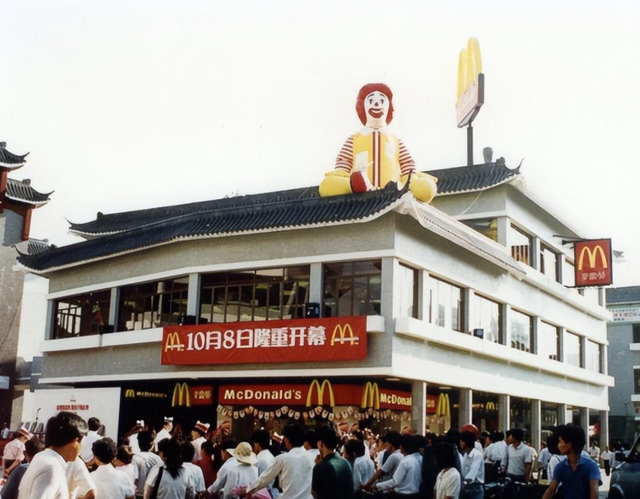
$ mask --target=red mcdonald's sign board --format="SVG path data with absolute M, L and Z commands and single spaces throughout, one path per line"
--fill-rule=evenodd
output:
M 263 363 L 338 361 L 347 360 L 364 360 L 367 355 L 366 316 L 346 317 L 252 322 L 218 323 L 190 326 L 169 326 L 164 328 L 163 334 L 161 363 L 164 365 L 248 364 Z
M 575 287 L 600 286 L 612 285 L 612 252 L 611 239 L 600 239 L 598 240 L 587 240 L 577 241 L 574 243 Z

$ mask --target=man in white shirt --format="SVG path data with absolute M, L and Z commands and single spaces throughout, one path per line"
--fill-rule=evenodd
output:
M 137 420 L 135 427 L 130 431 L 134 431 L 128 437 L 129 446 L 134 454 L 138 454 L 141 451 L 138 444 L 138 433 L 144 429 L 145 425 L 144 420 Z
M 320 451 L 317 446 L 317 439 L 315 430 L 310 429 L 305 431 L 305 441 L 303 445 L 305 449 L 313 459 L 314 463 L 321 459 L 320 455 Z
M 95 484 L 93 479 L 91 476 L 86 464 L 80 456 L 73 461 L 67 463 L 65 474 L 67 479 L 67 483 L 70 493 L 71 499 L 95 499 Z
M 462 464 L 463 495 L 467 499 L 482 499 L 484 495 L 484 461 L 483 454 L 475 447 L 476 437 L 472 432 L 464 431 L 460 436 L 460 447 L 463 453 Z
M 266 486 L 278 477 L 282 492 L 280 499 L 309 499 L 311 495 L 311 485 L 314 463 L 304 447 L 305 431 L 301 426 L 292 423 L 285 427 L 283 432 L 285 446 L 288 452 L 276 456 L 273 463 L 259 476 L 258 480 L 247 488 L 246 493 L 252 493 Z
M 356 456 L 352 463 L 353 469 L 354 486 L 356 491 L 360 491 L 360 486 L 367 483 L 375 473 L 375 468 L 372 460 L 365 452 L 365 446 L 362 441 L 355 439 L 350 439 L 345 444 L 345 453 L 351 456 Z
M 92 446 L 92 452 L 99 467 L 90 474 L 96 485 L 96 499 L 133 499 L 135 494 L 135 489 L 129 477 L 125 473 L 114 468 L 111 463 L 116 458 L 116 444 L 111 438 L 104 438 L 94 442 Z
M 383 465 L 378 469 L 367 483 L 362 486 L 363 489 L 370 489 L 376 481 L 379 483 L 391 479 L 398 467 L 400 462 L 403 458 L 400 448 L 401 442 L 401 436 L 399 432 L 393 431 L 389 431 L 386 436 L 385 452 L 389 455 Z
M 206 441 L 206 435 L 208 432 L 211 424 L 200 422 L 199 419 L 191 432 L 192 442 L 194 449 L 194 454 L 192 462 L 195 463 L 202 458 L 201 453 L 201 448 L 202 444 Z
M 202 469 L 197 465 L 192 462 L 195 451 L 194 446 L 192 442 L 183 442 L 180 446 L 180 450 L 183 463 L 183 466 L 192 477 L 192 480 L 194 484 L 194 488 L 197 495 L 199 498 L 199 494 L 204 493 L 207 489 L 205 485 L 204 475 Z
M 488 437 L 490 444 L 484 449 L 484 456 L 485 460 L 501 466 L 506 457 L 507 445 L 504 441 L 504 433 L 499 431 L 494 431 Z
M 238 466 L 238 461 L 234 456 L 237 443 L 232 440 L 227 440 L 222 443 L 221 448 L 221 455 L 223 460 L 223 464 L 219 470 L 215 482 L 206 490 L 213 496 L 223 490 L 226 484 L 227 476 L 230 468 L 233 467 Z
M 514 481 L 528 483 L 531 476 L 531 469 L 533 458 L 533 454 L 530 447 L 523 443 L 524 433 L 522 429 L 518 428 L 513 428 L 508 433 L 508 438 L 507 442 L 509 445 L 507 449 L 506 462 L 504 467 L 506 475 Z
M 164 465 L 163 460 L 156 454 L 150 451 L 153 439 L 151 434 L 149 431 L 143 430 L 138 433 L 138 444 L 140 448 L 140 452 L 133 457 L 133 463 L 138 469 L 138 479 L 136 491 L 136 498 L 142 498 L 144 494 L 144 490 L 147 478 L 149 473 L 153 468 Z
M 401 451 L 404 456 L 401 460 L 391 480 L 380 482 L 375 485 L 375 489 L 381 491 L 389 491 L 393 490 L 398 496 L 419 494 L 422 475 L 422 457 L 419 452 L 419 442 L 417 436 L 413 435 L 402 435 L 401 446 Z
M 257 457 L 257 463 L 258 475 L 262 474 L 275 460 L 275 458 L 269 449 L 271 440 L 270 437 L 269 432 L 265 430 L 257 430 L 252 435 L 251 442 L 253 447 L 253 451 Z M 266 487 L 271 495 L 272 499 L 276 499 L 279 495 L 279 490 L 274 487 L 275 478 Z
M 61 412 L 49 419 L 46 427 L 45 444 L 48 448 L 36 455 L 25 473 L 19 489 L 19 499 L 69 499 L 69 491 L 65 474 L 66 462 L 74 461 L 80 454 L 82 440 L 86 434 L 87 428 L 85 421 L 77 415 L 69 412 Z
M 88 465 L 92 465 L 93 457 L 92 446 L 94 442 L 102 438 L 98 433 L 99 428 L 100 430 L 101 423 L 99 419 L 91 416 L 87 422 L 89 430 L 85 438 L 84 438 L 81 452 L 80 456 L 84 462 Z
M 163 427 L 156 435 L 154 442 L 154 449 L 157 453 L 158 447 L 158 443 L 163 440 L 172 438 L 170 433 L 173 429 L 173 417 L 166 417 L 165 415 L 164 420 Z

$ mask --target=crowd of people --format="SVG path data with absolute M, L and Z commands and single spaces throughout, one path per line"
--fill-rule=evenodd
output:
M 587 451 L 584 430 L 567 424 L 557 427 L 539 453 L 526 443 L 524 431 L 516 427 L 506 432 L 480 433 L 472 423 L 442 435 L 390 431 L 380 436 L 356 429 L 345 435 L 331 421 L 313 430 L 293 422 L 284 427 L 281 436 L 263 429 L 255 431 L 247 441 L 237 442 L 228 434 L 210 431 L 210 425 L 198 421 L 186 439 L 181 431 L 173 431 L 173 418 L 165 418 L 163 428 L 156 433 L 139 421 L 119 447 L 111 438 L 100 436 L 100 420 L 91 417 L 87 422 L 71 412 L 62 412 L 48 420 L 43 442 L 21 429 L 8 447 L 14 459 L 3 458 L 4 475 L 8 478 L 0 494 L 1 499 L 234 499 L 243 497 L 261 499 L 481 499 L 485 496 L 485 483 L 501 483 L 500 494 L 507 499 L 520 498 L 537 470 L 539 482 L 548 484 L 543 499 L 557 498 L 560 491 L 565 499 L 597 499 L 600 474 L 592 444 Z

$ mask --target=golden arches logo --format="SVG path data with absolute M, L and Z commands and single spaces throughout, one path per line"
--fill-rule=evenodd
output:
M 476 37 L 468 40 L 467 48 L 462 50 L 459 55 L 457 87 L 457 98 L 459 99 L 461 95 L 465 93 L 470 87 L 478 81 L 478 76 L 482 71 L 482 64 L 479 43 Z
M 191 407 L 189 388 L 186 383 L 176 383 L 173 391 L 172 402 L 172 407 L 180 406 Z
M 334 329 L 332 335 L 330 343 L 331 347 L 336 343 L 341 343 L 339 344 L 349 343 L 352 345 L 357 345 L 359 341 L 359 337 L 355 336 L 352 328 L 350 324 L 341 325 L 339 323 Z
M 380 407 L 380 399 L 379 388 L 376 382 L 367 382 L 364 387 L 363 392 L 361 404 L 361 408 L 364 409 L 368 408 L 379 409 Z
M 448 394 L 442 394 L 442 392 L 439 396 L 436 411 L 436 416 L 441 416 L 450 417 L 450 407 L 449 398 Z
M 496 411 L 497 409 L 497 405 L 493 402 L 489 401 L 491 402 L 487 402 L 485 407 L 486 411 Z
M 585 245 L 580 252 L 578 260 L 578 270 L 583 271 L 585 253 L 587 255 L 589 268 L 593 269 L 596 268 L 596 260 L 599 255 L 602 262 L 602 268 L 608 268 L 608 261 L 605 252 L 602 247 L 602 246 L 598 244 L 592 249 Z
M 164 347 L 165 352 L 170 350 L 174 350 L 183 351 L 185 347 L 183 343 L 181 342 L 179 334 L 176 332 L 172 332 L 167 335 L 166 341 Z
M 125 398 L 135 398 L 135 390 L 133 389 L 127 389 L 125 392 Z
M 318 405 L 323 405 L 324 399 L 324 392 L 326 388 L 329 395 L 329 403 L 330 407 L 335 407 L 335 402 L 334 393 L 330 382 L 326 379 L 320 384 L 318 380 L 314 379 L 311 383 L 308 392 L 306 402 L 306 406 L 310 407 L 312 403 L 312 395 L 315 387 L 317 394 Z

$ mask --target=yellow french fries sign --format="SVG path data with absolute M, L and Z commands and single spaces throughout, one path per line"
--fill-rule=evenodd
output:
M 479 42 L 475 37 L 468 40 L 467 48 L 462 50 L 459 55 L 458 68 L 457 91 L 456 109 L 457 125 L 460 128 L 470 124 L 477 115 L 484 102 L 484 75 L 482 72 L 482 63 Z

